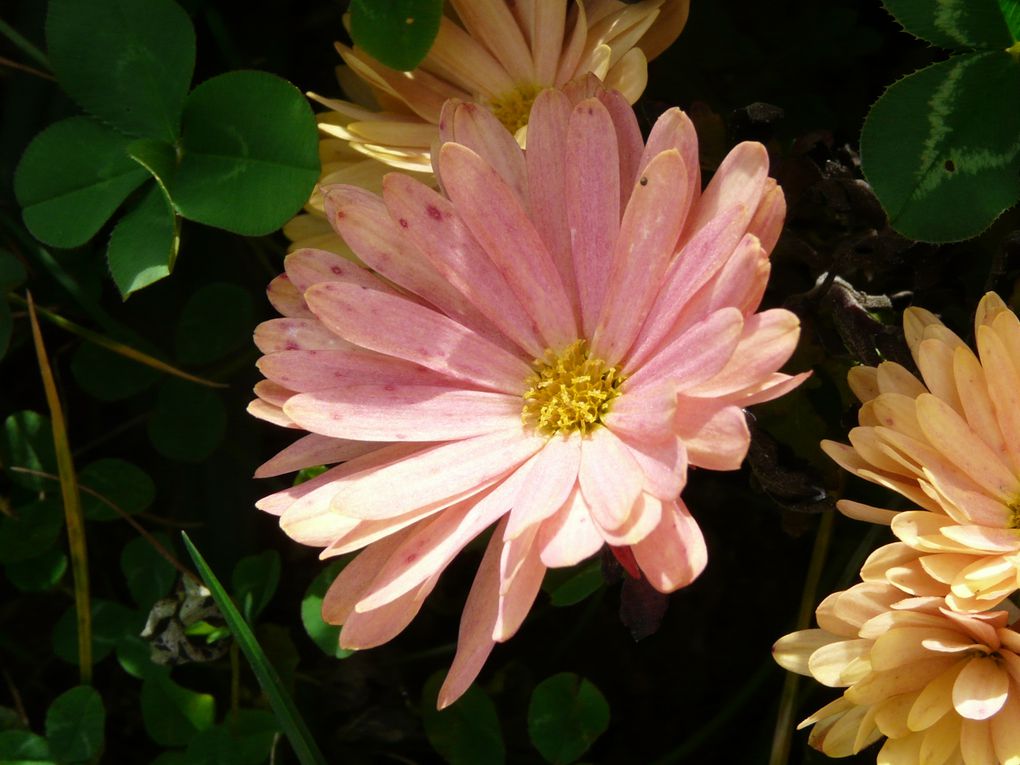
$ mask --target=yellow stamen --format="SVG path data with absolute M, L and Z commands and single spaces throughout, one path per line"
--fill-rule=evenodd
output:
M 521 128 L 527 125 L 532 105 L 535 99 L 542 89 L 539 85 L 524 84 L 507 93 L 495 98 L 489 103 L 489 107 L 494 115 L 511 133 L 515 134 Z
M 600 425 L 609 411 L 612 401 L 618 397 L 625 378 L 616 367 L 610 367 L 603 360 L 589 357 L 586 340 L 577 340 L 560 353 L 547 350 L 543 359 L 536 359 L 533 364 L 534 372 L 526 381 L 522 421 L 546 435 L 577 433 L 587 434 Z
M 1008 521 L 1008 528 L 1013 529 L 1020 529 L 1020 498 L 1016 498 L 1010 502 L 1007 506 L 1009 512 Z

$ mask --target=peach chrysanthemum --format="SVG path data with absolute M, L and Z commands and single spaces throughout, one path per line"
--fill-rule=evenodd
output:
M 546 567 L 570 566 L 610 545 L 624 564 L 665 593 L 690 583 L 706 564 L 705 540 L 681 499 L 689 465 L 721 470 L 737 469 L 750 441 L 742 407 L 779 396 L 803 380 L 776 372 L 795 349 L 800 323 L 785 309 L 756 312 L 769 274 L 769 255 L 785 213 L 782 192 L 767 176 L 768 156 L 761 144 L 743 143 L 729 154 L 703 193 L 700 187 L 696 133 L 678 108 L 663 114 L 645 144 L 625 97 L 588 81 L 540 93 L 531 112 L 527 152 L 489 112 L 475 104 L 451 102 L 444 111 L 443 144 L 435 159 L 444 194 L 400 173 L 386 176 L 382 198 L 358 188 L 338 185 L 325 190 L 329 219 L 371 272 L 326 251 L 302 250 L 288 255 L 285 274 L 270 284 L 270 300 L 285 317 L 264 323 L 256 331 L 263 375 L 251 413 L 308 434 L 261 467 L 256 475 L 271 476 L 322 463 L 344 463 L 305 483 L 265 498 L 258 507 L 278 515 L 285 533 L 331 556 L 366 548 L 339 576 L 323 600 L 326 621 L 343 624 L 341 644 L 361 649 L 388 641 L 411 620 L 449 562 L 470 540 L 495 527 L 465 608 L 457 654 L 439 698 L 443 706 L 458 697 L 476 676 L 495 641 L 505 641 L 518 629 L 538 592 Z
M 905 334 L 922 380 L 895 363 L 885 362 L 876 368 L 860 367 L 851 371 L 848 382 L 863 403 L 859 416 L 860 426 L 850 431 L 850 445 L 823 441 L 824 450 L 843 467 L 863 478 L 899 492 L 920 508 L 897 513 L 842 500 L 839 505 L 844 513 L 870 521 L 890 524 L 897 538 L 924 554 L 920 561 L 933 577 L 952 586 L 947 601 L 958 611 L 980 611 L 991 607 L 1020 587 L 1020 322 L 996 294 L 990 292 L 981 300 L 974 320 L 978 355 L 928 311 L 910 307 L 904 315 Z
M 803 630 L 781 638 L 773 648 L 775 660 L 789 670 L 811 676 L 829 687 L 846 688 L 842 695 L 802 722 L 799 727 L 814 726 L 808 739 L 812 746 L 833 757 L 846 757 L 887 736 L 876 760 L 881 765 L 1010 765 L 1020 761 L 1020 637 L 1012 627 L 1020 612 L 1006 600 L 1000 610 L 963 614 L 948 609 L 942 596 L 947 587 L 917 571 L 911 578 L 913 586 L 926 594 L 910 595 L 882 578 L 881 570 L 915 562 L 919 553 L 899 543 L 876 551 L 862 573 L 865 581 L 825 599 L 815 612 L 820 629 Z
M 452 0 L 431 50 L 419 67 L 411 72 L 399 72 L 386 67 L 360 49 L 336 45 L 346 65 L 338 71 L 349 96 L 361 95 L 375 107 L 309 94 L 329 110 L 319 116 L 320 128 L 326 135 L 320 145 L 321 170 L 320 187 L 338 183 L 357 185 L 378 193 L 383 174 L 394 168 L 430 174 L 432 145 L 439 139 L 439 121 L 443 103 L 450 98 L 486 105 L 523 143 L 526 121 L 534 98 L 544 88 L 561 86 L 590 72 L 634 103 L 647 83 L 647 63 L 673 42 L 686 24 L 689 0 L 647 0 L 629 4 L 614 0 L 515 0 Z M 350 254 L 325 220 L 322 196 L 317 190 L 309 200 L 305 211 L 283 229 L 295 248 L 313 246 Z

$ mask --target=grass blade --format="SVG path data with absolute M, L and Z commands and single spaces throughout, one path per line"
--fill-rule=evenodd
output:
M 39 325 L 34 303 L 29 292 L 27 303 L 33 338 L 46 398 L 51 418 L 53 437 L 64 509 L 73 578 L 77 619 L 79 664 L 81 683 L 85 685 L 91 684 L 92 661 L 91 610 L 86 539 L 80 496 L 62 408 Z
M 199 573 L 224 617 L 239 647 L 244 654 L 267 697 L 275 715 L 290 743 L 301 765 L 327 765 L 324 757 L 314 741 L 293 701 L 284 688 L 275 668 L 271 665 L 247 624 L 219 581 L 186 533 L 182 532 L 183 541 Z

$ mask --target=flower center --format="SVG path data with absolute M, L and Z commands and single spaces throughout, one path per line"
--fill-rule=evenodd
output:
M 616 367 L 608 366 L 602 359 L 589 357 L 586 340 L 577 340 L 559 354 L 547 349 L 543 359 L 536 359 L 533 364 L 534 372 L 525 382 L 527 389 L 524 394 L 522 421 L 549 436 L 559 433 L 568 434 L 574 432 L 587 434 L 600 425 L 610 409 L 611 402 L 618 397 L 625 378 Z
M 1020 529 L 1020 498 L 1015 498 L 1007 505 L 1008 515 L 1008 528 L 1013 529 Z
M 542 89 L 539 85 L 523 84 L 508 93 L 502 95 L 491 100 L 489 107 L 494 115 L 512 134 L 516 134 L 519 129 L 527 125 L 532 105 L 535 99 Z

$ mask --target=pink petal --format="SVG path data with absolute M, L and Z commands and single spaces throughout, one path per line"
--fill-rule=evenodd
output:
M 470 232 L 450 201 L 423 184 L 403 174 L 391 173 L 385 178 L 383 193 L 389 212 L 443 277 L 497 327 L 507 337 L 514 341 L 532 357 L 540 357 L 546 346 L 533 319 L 527 313 L 503 276 Z
M 328 330 L 318 319 L 284 318 L 269 320 L 261 323 L 255 328 L 254 341 L 259 350 L 266 354 L 287 350 L 310 349 L 353 349 L 351 344 Z
M 645 166 L 642 162 L 645 145 L 637 119 L 633 109 L 622 93 L 615 89 L 610 89 L 599 93 L 597 97 L 609 113 L 615 128 L 620 167 L 619 173 L 621 188 L 621 209 L 626 208 L 638 178 L 638 171 Z
M 575 318 L 579 317 L 579 300 L 571 250 L 571 233 L 568 224 L 566 198 L 566 158 L 567 134 L 571 111 L 570 101 L 561 90 L 548 89 L 538 95 L 533 105 L 528 127 L 528 148 L 525 155 L 532 206 L 532 220 L 552 258 L 569 297 Z
M 255 384 L 253 391 L 258 398 L 274 407 L 282 408 L 285 403 L 297 392 L 277 383 L 269 380 L 262 380 Z
M 554 84 L 564 39 L 567 12 L 568 8 L 558 3 L 554 4 L 540 1 L 532 3 L 517 2 L 511 6 L 529 41 L 534 61 L 536 82 Z M 532 14 L 528 20 L 531 23 L 522 23 L 523 8 L 529 8 Z
M 267 378 L 298 392 L 320 391 L 370 380 L 377 385 L 408 386 L 427 385 L 431 386 L 456 385 L 452 379 L 425 367 L 396 358 L 353 347 L 351 349 L 278 351 L 261 357 L 257 363 L 258 368 Z
M 745 408 L 755 404 L 770 401 L 780 397 L 797 387 L 811 376 L 812 372 L 809 371 L 795 375 L 789 375 L 781 373 L 773 373 L 767 376 L 761 381 L 726 396 L 728 402 L 741 408 Z
M 721 213 L 739 205 L 752 212 L 757 209 L 765 189 L 769 160 L 765 146 L 756 142 L 742 142 L 732 149 L 722 162 L 692 211 L 691 217 L 684 229 L 681 241 L 687 241 L 699 230 Z
M 314 285 L 306 294 L 310 307 L 329 328 L 349 341 L 366 348 L 417 363 L 449 376 L 501 392 L 520 394 L 522 383 L 532 372 L 528 365 L 451 319 L 399 297 L 388 295 L 358 286 L 339 283 Z
M 680 498 L 664 507 L 659 526 L 641 541 L 631 547 L 632 552 L 646 578 L 653 587 L 663 593 L 670 593 L 691 583 L 703 570 L 707 563 L 707 549 L 700 529 Z
M 667 380 L 673 383 L 679 391 L 698 390 L 703 383 L 713 384 L 715 378 L 731 364 L 735 352 L 745 333 L 745 320 L 736 308 L 724 308 L 713 313 L 679 333 L 670 342 L 644 362 L 627 380 L 626 387 L 638 389 L 650 385 L 657 385 Z
M 689 463 L 694 466 L 723 471 L 739 469 L 749 447 L 750 436 L 743 410 L 733 406 L 713 408 L 710 402 L 681 395 L 678 399 L 676 427 L 687 451 Z
M 444 108 L 440 125 L 443 142 L 452 141 L 465 146 L 480 156 L 513 190 L 519 202 L 526 210 L 529 206 L 528 185 L 524 155 L 518 143 L 506 128 L 486 109 L 474 103 L 449 101 Z
M 292 428 L 299 428 L 283 411 L 281 407 L 268 403 L 260 398 L 251 401 L 247 407 L 247 412 L 253 416 L 281 427 Z
M 480 41 L 497 59 L 512 79 L 517 82 L 529 82 L 534 80 L 535 72 L 531 54 L 523 35 L 507 5 L 503 0 L 451 0 L 454 9 L 473 39 Z
M 538 534 L 537 544 L 542 562 L 550 568 L 572 566 L 596 553 L 604 543 L 591 518 L 588 506 L 579 489 L 575 487 L 570 496 L 558 513 L 543 523 Z
M 474 152 L 458 144 L 446 144 L 441 148 L 439 160 L 447 193 L 470 230 L 503 275 L 527 312 L 534 319 L 548 346 L 562 347 L 577 339 L 577 329 L 569 300 L 551 256 L 515 195 L 499 175 Z
M 675 149 L 679 152 L 687 172 L 684 178 L 685 189 L 678 190 L 679 194 L 693 200 L 701 189 L 700 162 L 697 134 L 693 124 L 687 115 L 677 107 L 665 111 L 656 121 L 652 128 L 639 163 L 639 168 L 642 172 L 651 160 L 663 152 Z
M 617 529 L 626 523 L 643 484 L 643 475 L 639 465 L 626 447 L 608 428 L 602 427 L 596 429 L 582 440 L 579 479 L 581 492 L 589 507 L 593 519 L 598 525 L 610 530 Z
M 1012 553 L 1020 550 L 1020 530 L 1011 528 L 993 528 L 975 525 L 949 525 L 941 528 L 941 533 L 948 538 L 974 550 L 986 552 Z
M 711 379 L 685 392 L 689 395 L 703 397 L 719 397 L 739 391 L 752 385 L 774 372 L 788 360 L 794 351 L 799 338 L 800 324 L 796 315 L 784 309 L 772 309 L 767 311 L 751 315 L 745 319 L 742 336 L 725 367 Z
M 714 311 L 726 306 L 734 306 L 745 316 L 749 316 L 755 312 L 763 296 L 770 271 L 770 266 L 767 252 L 755 236 L 747 234 L 741 241 L 712 284 L 705 310 Z
M 612 403 L 610 411 L 604 419 L 604 424 L 619 436 L 627 435 L 636 440 L 661 441 L 673 436 L 673 422 L 676 410 L 676 387 L 670 380 L 658 385 L 651 385 L 627 391 Z
M 567 437 L 557 435 L 550 438 L 543 447 L 519 472 L 526 472 L 526 479 L 516 499 L 507 524 L 506 535 L 507 540 L 516 538 L 525 530 L 555 514 L 568 499 L 576 483 L 580 464 L 581 436 L 574 434 Z
M 412 458 L 396 462 L 364 475 L 337 481 L 333 507 L 351 517 L 378 520 L 392 518 L 416 509 L 435 505 L 448 506 L 480 491 L 511 472 L 544 445 L 544 438 L 525 435 L 518 426 L 512 429 L 426 448 L 414 454 Z
M 344 466 L 340 465 L 332 468 L 314 478 L 294 486 L 290 486 L 280 491 L 262 498 L 254 504 L 257 508 L 272 515 L 280 515 L 297 500 L 320 488 L 324 485 L 331 482 Z M 386 448 L 379 444 L 372 444 L 376 450 Z M 407 447 L 402 445 L 405 450 Z
M 485 391 L 466 390 L 447 386 L 399 386 L 388 384 L 351 385 L 293 396 L 286 402 L 284 412 L 306 430 L 335 438 L 370 441 L 442 441 L 467 438 L 513 427 L 520 419 L 521 397 Z
M 612 265 L 601 314 L 592 339 L 592 352 L 612 365 L 618 363 L 633 341 L 654 298 L 673 253 L 673 249 L 691 199 L 683 196 L 687 171 L 678 152 L 672 150 L 655 157 L 645 169 L 635 187 L 625 211 L 612 256 Z
M 326 216 L 333 221 L 336 229 L 363 262 L 383 277 L 426 300 L 457 321 L 481 332 L 491 339 L 496 335 L 493 327 L 476 308 L 441 275 L 391 217 L 382 199 L 375 195 L 353 186 L 329 186 L 323 189 Z
M 313 316 L 304 301 L 301 291 L 297 289 L 286 274 L 280 274 L 271 281 L 267 288 L 267 297 L 274 308 L 283 316 L 293 318 L 312 318 Z
M 394 289 L 379 279 L 375 274 L 332 252 L 307 248 L 303 248 L 290 253 L 285 257 L 285 266 L 288 276 L 295 287 L 304 293 L 312 286 L 324 282 L 343 281 L 364 286 L 371 289 L 396 294 Z
M 628 520 L 625 524 L 616 530 L 609 531 L 601 527 L 597 528 L 606 543 L 615 547 L 625 548 L 641 541 L 656 530 L 660 524 L 663 514 L 672 512 L 673 497 L 664 502 L 660 499 L 646 492 L 642 492 L 635 503 Z
M 409 528 L 395 533 L 372 545 L 360 553 L 344 567 L 331 584 L 323 598 L 322 607 L 322 617 L 327 624 L 342 625 L 353 612 L 356 604 L 372 584 L 381 568 L 412 532 Z
M 356 611 L 350 614 L 341 631 L 339 644 L 341 648 L 361 650 L 376 647 L 387 642 L 403 631 L 418 613 L 425 599 L 435 585 L 435 580 L 431 580 L 417 591 L 412 591 L 380 608 L 369 612 L 362 613 Z
M 254 478 L 267 478 L 313 466 L 343 462 L 362 455 L 379 448 L 381 444 L 356 441 L 345 441 L 309 433 L 296 441 L 260 466 L 255 472 Z
M 714 219 L 697 233 L 676 256 L 663 278 L 659 293 L 648 312 L 648 316 L 628 354 L 625 366 L 636 368 L 645 362 L 650 355 L 659 350 L 664 341 L 681 322 L 692 323 L 685 319 L 683 308 L 695 293 L 714 276 L 731 255 L 742 237 L 747 208 L 733 208 Z M 694 317 L 695 321 L 703 317 Z
M 617 433 L 624 445 L 628 448 L 644 474 L 643 491 L 663 500 L 673 500 L 679 495 L 686 483 L 687 469 L 687 452 L 682 440 L 675 436 L 660 441 L 656 441 L 639 438 L 632 438 L 625 434 Z
M 536 550 L 530 549 L 523 557 L 508 588 L 504 588 L 499 598 L 496 622 L 493 627 L 492 638 L 498 642 L 504 642 L 516 633 L 530 609 L 540 590 L 546 567 L 540 560 Z
M 464 606 L 460 624 L 456 654 L 450 669 L 439 692 L 437 706 L 442 709 L 450 705 L 465 692 L 481 670 L 494 645 L 492 635 L 496 624 L 499 594 L 499 559 L 502 546 L 503 527 L 499 524 L 491 537 Z
M 464 90 L 486 96 L 491 97 L 512 91 L 515 86 L 514 81 L 499 62 L 486 49 L 483 44 L 477 41 L 459 25 L 444 14 L 441 19 L 439 31 L 436 38 L 420 68 L 436 73 Z
M 778 240 L 783 226 L 787 208 L 784 193 L 773 178 L 767 178 L 765 182 L 765 188 L 760 202 L 747 228 L 748 232 L 757 237 L 766 253 L 771 253 Z
M 570 118 L 566 150 L 566 188 L 567 218 L 571 232 L 572 252 L 580 299 L 584 335 L 590 336 L 598 320 L 605 298 L 613 249 L 619 231 L 621 206 L 619 156 L 615 130 L 610 114 L 597 99 L 588 99 L 576 105 Z

